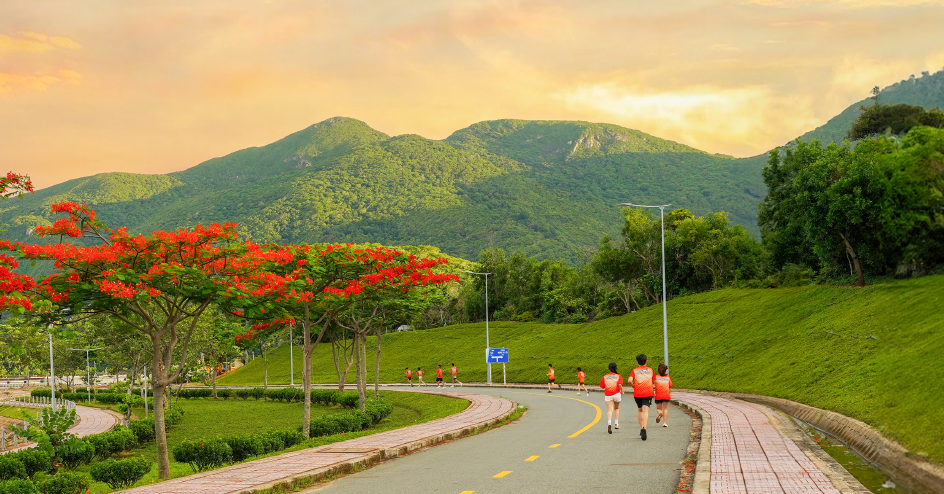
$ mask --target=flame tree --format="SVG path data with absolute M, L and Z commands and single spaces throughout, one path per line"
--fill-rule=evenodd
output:
M 420 286 L 458 281 L 456 275 L 435 273 L 435 267 L 449 263 L 446 259 L 420 259 L 396 250 L 381 247 L 361 248 L 351 245 L 319 245 L 284 246 L 278 245 L 256 246 L 238 262 L 254 267 L 253 274 L 240 279 L 229 295 L 232 313 L 258 321 L 240 340 L 280 329 L 288 324 L 300 326 L 303 337 L 303 386 L 305 403 L 302 429 L 307 436 L 310 431 L 311 355 L 339 312 L 360 301 L 377 301 L 387 294 L 402 294 Z

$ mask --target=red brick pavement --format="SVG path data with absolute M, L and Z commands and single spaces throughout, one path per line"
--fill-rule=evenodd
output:
M 398 447 L 446 433 L 457 432 L 468 427 L 486 423 L 511 412 L 515 404 L 507 399 L 475 394 L 451 393 L 449 395 L 471 401 L 470 406 L 464 411 L 438 420 L 319 447 L 307 449 L 235 465 L 224 468 L 136 488 L 124 492 L 139 494 L 222 494 L 238 492 L 268 483 L 292 478 L 314 470 L 361 458 L 365 458 L 371 453 L 337 453 L 325 452 L 342 448 L 380 450 Z
M 106 432 L 112 429 L 118 420 L 112 415 L 102 410 L 95 408 L 80 406 L 76 406 L 78 423 L 67 431 L 81 437 Z M 0 452 L 2 454 L 17 451 L 34 447 L 36 443 L 30 443 L 14 449 L 13 448 Z
M 680 402 L 696 406 L 709 414 L 711 421 L 710 492 L 714 494 L 819 493 L 840 494 L 828 478 L 797 446 L 793 441 L 780 434 L 761 411 L 748 404 L 716 397 L 690 393 L 677 392 L 672 395 Z

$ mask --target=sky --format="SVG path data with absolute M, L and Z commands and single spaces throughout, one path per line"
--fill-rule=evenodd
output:
M 30 175 L 38 188 L 102 172 L 165 173 L 189 168 L 205 160 L 249 147 L 264 145 L 332 116 L 354 117 L 389 135 L 414 134 L 437 140 L 479 121 L 503 118 L 573 120 L 614 123 L 712 152 L 744 157 L 762 153 L 819 126 L 851 104 L 868 96 L 869 90 L 944 67 L 944 0 L 674 0 L 670 2 L 539 0 L 339 0 L 163 0 L 159 2 L 4 0 L 0 6 L 0 167 Z

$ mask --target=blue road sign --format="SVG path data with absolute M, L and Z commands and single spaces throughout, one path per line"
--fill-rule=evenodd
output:
M 487 363 L 505 363 L 509 362 L 509 353 L 507 348 L 489 348 L 487 351 Z

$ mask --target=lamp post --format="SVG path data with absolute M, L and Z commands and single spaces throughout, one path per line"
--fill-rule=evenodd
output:
M 617 206 L 649 208 L 658 208 L 660 211 L 661 232 L 662 268 L 662 287 L 663 295 L 662 299 L 663 311 L 663 320 L 664 358 L 664 362 L 668 367 L 669 363 L 669 356 L 667 336 L 667 311 L 666 306 L 667 302 L 666 291 L 665 256 L 664 227 L 664 208 L 672 205 L 670 204 L 654 206 L 641 205 L 630 203 L 622 203 Z
M 87 358 L 87 379 L 86 384 L 88 395 L 88 402 L 91 403 L 91 396 L 90 385 L 91 387 L 90 372 L 89 354 L 91 350 L 92 351 L 100 349 L 101 347 L 97 348 L 85 348 L 83 349 L 69 348 L 69 350 L 74 351 L 85 351 Z
M 488 294 L 487 285 L 488 276 L 493 273 L 481 273 L 464 270 L 461 272 L 477 275 L 483 275 L 485 278 L 485 304 L 486 312 L 485 310 L 486 322 L 486 357 L 488 361 L 488 353 L 490 348 L 489 339 L 489 329 Z M 487 384 L 492 385 L 491 361 L 487 363 Z
M 49 342 L 50 364 L 51 404 L 52 408 L 56 409 L 55 386 L 54 361 L 53 350 L 53 346 L 52 327 L 51 323 L 48 327 L 49 333 Z M 29 377 L 27 374 L 27 386 L 29 383 Z

